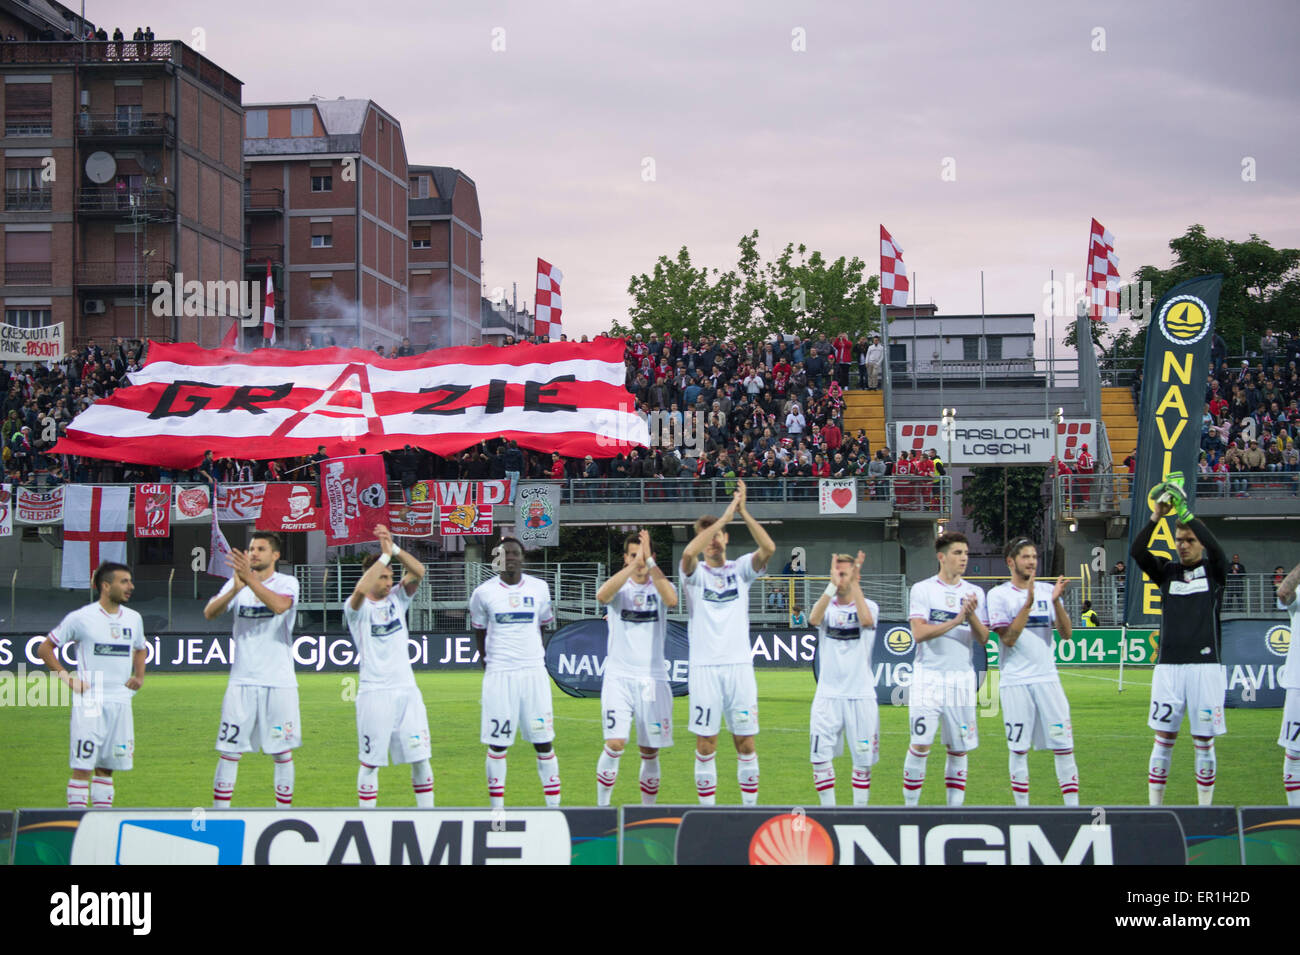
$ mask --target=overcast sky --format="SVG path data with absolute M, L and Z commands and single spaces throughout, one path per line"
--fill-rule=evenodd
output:
M 1277 246 L 1300 247 L 1300 149 L 1296 42 L 1300 35 L 1300 5 L 1293 2 L 1169 2 L 1064 4 L 1003 0 L 894 3 L 719 2 L 588 3 L 484 2 L 472 6 L 414 2 L 139 0 L 106 4 L 90 2 L 85 15 L 106 28 L 151 25 L 159 39 L 193 39 L 200 28 L 207 56 L 242 80 L 245 103 L 339 96 L 371 98 L 402 123 L 409 162 L 457 166 L 477 183 L 483 213 L 485 290 L 517 282 L 531 305 L 534 261 L 540 255 L 563 269 L 566 330 L 594 334 L 626 314 L 628 278 L 686 244 L 696 262 L 730 269 L 740 236 L 757 227 L 765 257 L 792 241 L 833 257 L 856 255 L 878 271 L 878 225 L 883 222 L 902 247 L 922 302 L 935 301 L 943 315 L 980 311 L 980 269 L 984 269 L 987 312 L 1045 312 L 1048 270 L 1082 279 L 1091 217 L 1113 230 L 1125 278 L 1143 264 L 1169 265 L 1168 240 L 1198 221 L 1213 235 L 1245 240 L 1254 231 Z M 1253 159 L 1254 181 L 1242 181 L 1245 158 Z

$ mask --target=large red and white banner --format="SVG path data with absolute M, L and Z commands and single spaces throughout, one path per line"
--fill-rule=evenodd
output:
M 374 540 L 374 526 L 386 523 L 388 519 L 387 481 L 383 458 L 378 455 L 369 454 L 328 460 L 321 463 L 321 491 L 327 547 Z
M 136 538 L 164 538 L 169 536 L 172 498 L 172 484 L 139 484 L 135 486 L 134 507 L 134 534 Z
M 280 484 L 267 484 L 255 525 L 257 530 L 266 530 L 278 533 L 313 531 L 322 528 L 322 513 L 318 503 L 318 489 L 315 485 L 306 483 Z
M 454 506 L 465 503 L 488 505 L 506 504 L 509 494 L 509 480 L 496 479 L 481 481 L 417 481 L 411 490 L 410 499 L 414 502 L 433 502 L 440 506 Z
M 266 348 L 247 354 L 189 344 L 150 343 L 146 366 L 130 375 L 131 384 L 78 414 L 52 452 L 174 467 L 195 467 L 208 449 L 218 458 L 263 459 L 312 454 L 322 444 L 331 457 L 396 449 L 408 444 L 446 455 L 494 437 L 513 439 L 522 447 L 573 456 L 608 457 L 650 442 L 646 424 L 635 414 L 634 400 L 625 387 L 624 341 L 602 337 L 593 342 L 448 348 L 404 358 L 384 359 L 362 349 L 294 351 Z
M 63 549 L 61 588 L 85 588 L 90 587 L 93 571 L 104 561 L 126 562 L 126 534 L 129 521 L 130 487 L 105 487 L 73 484 L 65 486 Z

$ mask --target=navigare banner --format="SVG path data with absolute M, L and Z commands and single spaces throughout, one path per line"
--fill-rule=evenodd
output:
M 1226 706 L 1240 708 L 1268 707 L 1277 708 L 1284 706 L 1286 692 L 1281 683 L 1288 651 L 1293 638 L 1288 619 L 1233 619 L 1222 622 L 1222 646 L 1223 658 L 1228 670 Z
M 615 808 L 538 809 L 423 809 L 225 810 L 207 815 L 202 826 L 195 826 L 193 810 L 21 810 L 14 852 L 16 863 L 91 865 L 475 865 L 502 864 L 549 865 L 616 865 L 619 821 Z
M 935 451 L 949 465 L 1012 465 L 1047 464 L 1055 454 L 1072 464 L 1085 444 L 1095 460 L 1098 450 L 1097 427 L 1095 419 L 1065 419 L 1059 424 L 1051 420 L 1007 417 L 955 421 L 951 437 L 951 461 L 947 460 L 949 440 L 941 422 L 911 420 L 896 423 L 899 451 Z

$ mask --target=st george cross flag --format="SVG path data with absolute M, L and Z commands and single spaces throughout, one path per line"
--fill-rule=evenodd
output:
M 263 317 L 263 336 L 265 344 L 274 345 L 276 341 L 274 293 L 271 266 L 271 262 L 268 258 L 266 268 L 264 316 Z
M 535 296 L 535 323 L 534 334 L 552 341 L 559 340 L 561 333 L 562 303 L 561 291 L 562 271 L 538 257 L 537 262 L 537 286 Z
M 897 306 L 905 306 L 908 300 L 909 284 L 906 268 L 902 258 L 902 249 L 895 242 L 882 224 L 880 228 L 881 250 L 880 289 L 880 301 L 882 305 Z
M 89 588 L 94 570 L 104 561 L 125 563 L 127 530 L 130 514 L 131 487 L 106 487 L 71 484 L 64 487 L 64 538 L 61 587 L 81 589 Z
M 380 358 L 372 351 L 336 348 L 302 351 L 262 348 L 246 354 L 181 344 L 150 343 L 147 364 L 129 377 L 132 382 L 78 414 L 52 452 L 176 468 L 195 468 L 210 448 L 216 458 L 261 459 L 313 454 L 321 444 L 332 457 L 399 449 L 408 444 L 445 456 L 491 438 L 515 439 L 520 447 L 568 456 L 610 457 L 650 443 L 647 423 L 636 415 L 634 398 L 625 388 L 624 340 L 601 337 L 590 343 L 563 342 L 505 347 L 457 347 L 400 358 Z
M 1120 291 L 1120 276 L 1117 257 L 1114 246 L 1115 237 L 1094 218 L 1091 222 L 1090 241 L 1085 286 L 1088 298 L 1089 315 L 1093 321 L 1103 320 L 1107 322 L 1117 321 L 1119 317 Z
M 374 540 L 373 527 L 388 522 L 387 478 L 383 457 L 373 454 L 325 460 L 321 465 L 321 499 L 324 505 L 326 546 L 334 546 Z

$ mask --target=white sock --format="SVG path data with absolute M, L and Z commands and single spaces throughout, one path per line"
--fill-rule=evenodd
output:
M 1060 789 L 1065 806 L 1079 806 L 1079 786 L 1077 766 L 1073 750 L 1068 750 L 1054 750 L 1055 765 Z
M 560 807 L 561 795 L 561 785 L 558 767 L 558 757 L 552 749 L 549 753 L 537 753 L 537 770 L 543 789 L 546 806 L 551 807 Z
M 230 807 L 237 776 L 240 755 L 220 753 L 213 784 L 213 802 L 214 808 L 226 808 Z
M 1173 742 L 1162 738 L 1156 737 L 1149 763 L 1149 805 L 1161 805 L 1162 803 L 1172 756 Z
M 96 776 L 92 777 L 90 789 L 90 799 L 92 807 L 106 809 L 112 807 L 114 795 L 114 785 L 112 777 Z
M 903 776 L 904 804 L 908 806 L 918 806 L 926 774 L 926 767 L 928 754 L 919 754 L 913 748 L 909 746 L 904 765 Z
M 279 754 L 274 754 L 274 778 L 275 796 L 277 807 L 287 808 L 292 805 L 295 773 L 292 752 L 287 751 Z
M 1207 740 L 1195 740 L 1195 772 L 1197 785 L 1198 805 L 1211 805 L 1215 786 L 1217 761 L 1214 746 L 1214 742 L 1211 738 Z
M 426 759 L 411 764 L 411 778 L 417 806 L 419 808 L 434 808 L 434 779 L 430 761 Z
M 67 808 L 88 808 L 89 804 L 90 782 L 73 778 L 67 782 Z
M 947 757 L 945 768 L 945 779 L 947 806 L 961 806 L 964 802 L 967 774 L 968 757 L 964 753 L 960 755 L 949 753 Z
M 596 772 L 597 786 L 597 806 L 607 806 L 611 804 L 612 792 L 616 782 L 622 751 L 616 751 L 605 745 L 599 758 Z
M 820 804 L 826 806 L 832 806 L 836 805 L 835 782 L 835 775 L 833 763 L 828 762 L 813 763 L 812 767 L 813 771 L 814 786 L 818 793 Z
M 869 805 L 871 775 L 871 767 L 855 767 L 852 776 L 853 804 L 857 806 L 865 806 Z
M 701 755 L 697 750 L 695 754 L 695 778 L 698 800 L 701 805 L 715 805 L 717 779 L 715 754 Z
M 647 756 L 643 754 L 641 758 L 640 785 L 642 796 L 642 805 L 654 805 L 660 788 L 661 779 L 659 762 L 657 752 L 655 756 Z
M 489 749 L 486 762 L 486 775 L 491 808 L 503 808 L 507 769 L 506 752 L 497 753 Z
M 1027 752 L 1019 752 L 1012 750 L 1009 756 L 1009 772 L 1014 802 L 1015 806 L 1029 806 L 1029 774 Z
M 749 754 L 738 753 L 737 774 L 743 805 L 756 805 L 758 801 L 759 767 L 757 752 Z
M 1288 806 L 1300 806 L 1300 750 L 1292 750 L 1288 749 L 1285 753 L 1284 764 L 1284 785 Z
M 360 808 L 375 808 L 377 804 L 378 778 L 377 768 L 363 763 L 359 767 L 357 778 L 357 795 Z

